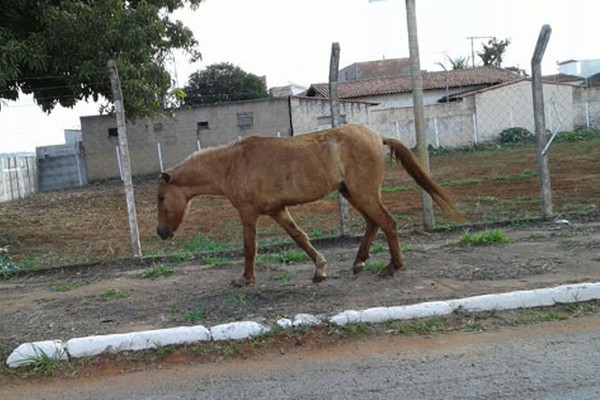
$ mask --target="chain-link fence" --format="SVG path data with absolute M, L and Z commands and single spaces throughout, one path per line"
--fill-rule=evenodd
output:
M 197 199 L 192 204 L 188 218 L 175 242 L 162 242 L 156 235 L 156 182 L 160 171 L 170 167 L 198 149 L 220 145 L 257 132 L 284 137 L 322 127 L 330 113 L 327 99 L 290 98 L 233 104 L 220 108 L 215 106 L 181 111 L 174 117 L 130 122 L 128 126 L 129 146 L 133 165 L 136 203 L 143 255 L 164 254 L 184 248 L 217 247 L 216 243 L 228 243 L 239 248 L 242 242 L 242 232 L 237 211 L 224 199 L 210 197 Z M 453 95 L 450 102 L 431 104 L 425 107 L 426 127 L 430 147 L 443 155 L 432 160 L 432 174 L 443 184 L 467 215 L 467 221 L 493 221 L 539 215 L 538 196 L 534 148 L 505 153 L 467 152 L 446 155 L 444 149 L 478 148 L 507 136 L 534 132 L 531 81 L 523 79 L 472 92 Z M 82 188 L 42 193 L 20 200 L 1 203 L 0 240 L 21 263 L 33 259 L 36 264 L 57 264 L 81 261 L 114 259 L 131 255 L 127 211 L 121 183 L 115 122 L 112 116 L 84 118 L 81 154 L 90 183 Z M 552 83 L 544 83 L 546 126 L 551 133 L 574 130 L 580 127 L 594 129 L 600 126 L 600 89 Z M 592 181 L 598 178 L 598 141 L 591 141 L 578 148 L 563 147 L 552 162 L 558 163 L 583 151 L 590 153 L 584 158 L 580 157 L 566 169 L 562 165 L 553 179 L 560 196 L 558 210 L 580 209 L 593 210 L 600 195 Z M 415 145 L 413 111 L 411 107 L 382 109 L 358 102 L 342 103 L 344 122 L 364 124 L 383 135 L 398 137 L 411 147 Z M 411 179 L 390 164 L 382 196 L 402 228 L 410 228 L 420 224 L 421 207 L 419 193 Z M 314 204 L 293 208 L 292 213 L 301 227 L 313 238 L 339 235 L 337 196 L 331 196 Z M 285 232 L 267 217 L 260 221 L 259 240 L 285 239 Z M 351 226 L 353 234 L 360 234 L 363 228 L 361 216 L 351 210 Z M 10 173 L 13 187 L 17 185 L 14 175 L 15 163 L 2 167 L 5 175 Z M 214 133 L 219 124 L 227 128 L 228 135 L 221 136 Z M 439 224 L 452 223 L 441 218 Z M 552 160 L 554 147 L 549 152 Z

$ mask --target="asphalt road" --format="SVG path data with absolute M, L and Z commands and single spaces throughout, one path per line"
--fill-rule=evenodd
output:
M 513 328 L 506 328 L 480 333 L 454 333 L 414 337 L 398 336 L 366 337 L 353 342 L 280 354 L 275 351 L 252 359 L 231 361 L 207 365 L 182 365 L 170 368 L 125 374 L 117 376 L 29 383 L 16 387 L 0 388 L 0 398 L 5 399 L 280 399 L 556 399 L 600 399 L 600 314 L 574 319 Z

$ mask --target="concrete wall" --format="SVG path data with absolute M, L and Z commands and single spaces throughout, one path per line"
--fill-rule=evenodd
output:
M 81 187 L 87 185 L 86 164 L 80 141 L 75 141 L 65 145 L 44 146 L 36 148 L 36 158 L 38 174 L 38 185 L 39 191 L 43 192 L 70 188 Z
M 573 99 L 574 103 L 574 124 L 579 127 L 600 129 L 600 87 L 580 88 L 579 87 L 574 89 Z
M 435 147 L 459 147 L 472 144 L 474 99 L 470 98 L 463 101 L 447 103 L 441 103 L 425 106 L 425 120 L 428 143 Z M 414 112 L 412 108 L 402 107 L 382 110 L 372 109 L 369 127 L 385 136 L 398 138 L 410 147 L 416 147 L 416 142 L 414 124 Z
M 485 90 L 475 95 L 476 102 L 477 128 L 478 141 L 483 142 L 495 140 L 499 137 L 500 132 L 510 127 L 521 127 L 533 132 L 535 131 L 533 115 L 533 106 L 531 82 L 527 79 L 516 83 L 499 87 L 492 90 Z M 553 131 L 565 131 L 574 129 L 573 85 L 545 83 L 543 87 L 546 119 L 546 129 Z
M 174 165 L 199 148 L 210 147 L 226 143 L 248 135 L 287 136 L 291 134 L 290 116 L 287 98 L 270 99 L 231 103 L 191 108 L 185 108 L 174 110 L 171 115 L 159 117 L 153 120 L 147 119 L 127 122 L 127 134 L 133 175 L 157 173 L 160 169 L 158 150 L 159 144 L 164 169 Z M 109 128 L 116 132 L 116 120 L 114 115 L 81 117 L 84 147 L 87 161 L 89 181 L 119 177 L 116 149 L 118 145 L 118 136 L 109 136 Z M 244 122 L 252 121 L 251 126 L 239 126 L 240 119 Z
M 292 97 L 290 100 L 290 112 L 292 116 L 293 134 L 298 135 L 331 128 L 331 111 L 329 99 L 302 97 Z M 369 125 L 369 104 L 360 102 L 340 102 L 341 123 L 354 123 L 364 125 Z

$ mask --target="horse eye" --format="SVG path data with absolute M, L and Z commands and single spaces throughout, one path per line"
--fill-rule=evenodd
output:
M 163 195 L 159 195 L 158 197 L 158 201 L 161 202 L 164 200 L 164 196 Z

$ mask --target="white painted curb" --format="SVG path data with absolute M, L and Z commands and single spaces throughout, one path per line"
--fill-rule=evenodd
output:
M 241 321 L 239 322 L 235 322 L 218 325 L 210 329 L 210 332 L 213 340 L 217 341 L 224 340 L 236 340 L 250 338 L 270 331 L 270 329 L 252 321 Z
M 363 310 L 346 310 L 327 319 L 309 314 L 297 314 L 293 320 L 282 318 L 275 323 L 281 328 L 288 329 L 330 323 L 343 326 L 349 323 L 379 323 L 392 320 L 403 320 L 446 315 L 458 310 L 473 312 L 551 306 L 560 303 L 572 303 L 600 299 L 600 282 L 559 286 L 549 288 L 485 295 L 445 301 L 436 301 L 404 306 L 376 307 Z M 9 368 L 13 368 L 34 363 L 41 356 L 48 356 L 61 361 L 67 361 L 71 358 L 88 357 L 110 352 L 146 350 L 163 346 L 185 344 L 202 341 L 235 340 L 245 339 L 269 332 L 270 328 L 253 321 L 242 321 L 218 325 L 208 329 L 202 326 L 181 327 L 122 334 L 117 334 L 76 338 L 63 342 L 59 340 L 42 341 L 22 344 L 11 353 L 6 362 Z
M 63 342 L 59 340 L 51 340 L 47 341 L 20 344 L 9 356 L 6 362 L 10 368 L 15 368 L 20 366 L 32 364 L 39 360 L 47 357 L 61 361 L 68 361 L 68 357 Z
M 211 338 L 209 331 L 203 326 L 193 326 L 189 327 L 181 327 L 121 334 L 117 334 L 85 337 L 72 339 L 66 342 L 65 348 L 70 358 L 76 358 L 89 357 L 105 353 L 116 353 L 122 351 L 135 351 L 151 349 L 169 345 L 178 345 L 191 343 L 201 341 L 209 341 Z
M 436 301 L 404 306 L 384 307 L 371 308 L 360 311 L 348 310 L 330 317 L 329 322 L 338 325 L 363 322 L 370 323 L 380 323 L 392 320 L 402 320 L 446 315 L 458 310 L 473 312 L 551 306 L 560 303 L 570 303 L 600 299 L 600 282 L 595 283 L 586 283 L 571 285 L 564 285 L 552 288 L 518 291 L 499 294 L 484 295 L 445 301 Z

